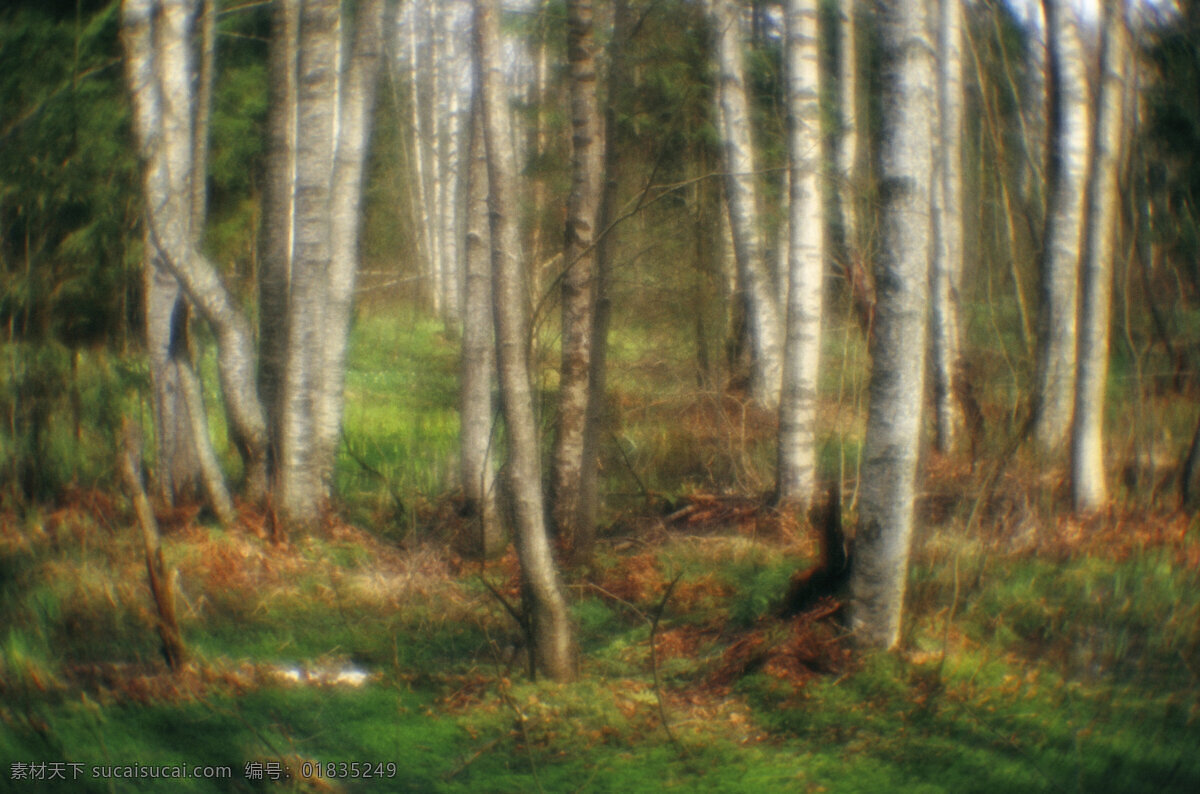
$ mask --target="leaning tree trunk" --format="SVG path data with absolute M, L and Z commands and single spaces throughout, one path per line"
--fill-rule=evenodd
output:
M 483 557 L 491 557 L 503 551 L 504 539 L 496 500 L 493 439 L 492 383 L 495 371 L 488 202 L 487 163 L 478 97 L 472 101 L 467 186 L 465 257 L 465 279 L 460 389 L 460 454 L 462 487 L 469 510 L 479 519 L 478 550 Z
M 220 279 L 215 267 L 197 251 L 190 228 L 192 185 L 191 73 L 187 65 L 187 32 L 188 4 L 181 1 L 158 4 L 151 0 L 125 0 L 122 10 L 134 111 L 134 127 L 145 168 L 148 238 L 167 269 L 174 276 L 216 334 L 221 383 L 232 431 L 244 460 L 249 496 L 258 500 L 265 492 L 266 439 L 265 422 L 255 383 L 255 361 L 249 324 Z
M 144 181 L 147 229 L 147 343 L 155 394 L 155 417 L 158 434 L 160 493 L 169 499 L 186 494 L 202 484 L 220 521 L 227 524 L 234 520 L 234 510 L 209 437 L 202 392 L 191 364 L 188 343 L 188 306 L 172 264 L 191 258 L 204 223 L 207 104 L 212 76 L 212 29 L 206 26 L 202 38 L 202 72 L 196 76 L 200 94 L 194 104 L 190 27 L 196 8 L 189 3 L 126 2 L 122 8 L 129 77 L 134 100 L 136 132 L 145 166 Z
M 752 395 L 766 408 L 778 407 L 782 373 L 781 327 L 776 300 L 771 294 L 771 285 L 764 266 L 755 185 L 757 177 L 752 135 L 748 92 L 742 54 L 738 7 L 730 0 L 710 0 L 711 14 L 719 72 L 719 114 L 724 156 L 726 198 L 739 280 L 744 302 L 753 356 L 752 368 Z
M 561 543 L 578 556 L 586 557 L 591 547 L 590 528 L 581 522 L 580 507 L 585 432 L 588 410 L 591 349 L 595 303 L 595 240 L 602 188 L 604 144 L 597 90 L 597 69 L 591 0 L 567 0 L 569 78 L 572 132 L 572 184 L 567 203 L 562 279 L 562 341 L 560 382 L 557 413 L 557 431 L 552 470 L 552 511 L 555 531 Z
M 198 496 L 200 472 L 198 457 L 188 417 L 188 405 L 180 383 L 179 368 L 188 365 L 187 319 L 188 307 L 178 281 L 155 252 L 155 246 L 148 233 L 145 239 L 144 292 L 145 328 L 148 360 L 152 390 L 156 453 L 154 473 L 156 497 L 169 505 Z
M 516 544 L 521 570 L 527 625 L 535 669 L 555 680 L 572 680 L 576 674 L 576 654 L 572 625 L 545 524 L 537 430 L 529 372 L 527 322 L 524 309 L 526 303 L 515 186 L 516 168 L 511 144 L 500 42 L 499 0 L 475 0 L 474 41 L 476 84 L 481 93 L 485 145 L 487 150 L 495 322 L 500 386 L 509 447 L 507 473 L 516 522 Z
M 141 464 L 142 442 L 140 428 L 127 417 L 122 420 L 121 443 L 118 453 L 118 466 L 121 477 L 133 503 L 141 532 L 149 585 L 158 615 L 156 627 L 161 640 L 164 658 L 173 672 L 179 672 L 189 658 L 182 637 L 175 609 L 175 598 L 172 577 L 166 566 L 161 546 L 161 538 L 154 512 L 144 490 Z
M 936 235 L 931 276 L 931 344 L 934 409 L 934 444 L 941 453 L 949 452 L 963 432 L 963 412 L 955 395 L 955 377 L 962 378 L 959 300 L 963 265 L 963 170 L 962 148 L 963 132 L 962 27 L 962 0 L 938 0 L 938 119 L 939 127 L 933 215 Z
M 930 221 L 932 179 L 933 51 L 924 4 L 900 0 L 881 0 L 878 4 L 883 112 L 880 161 L 880 246 L 876 266 L 877 302 L 869 393 L 869 412 L 861 470 L 860 514 L 852 581 L 851 625 L 859 644 L 888 648 L 898 643 L 912 533 L 916 470 L 923 401 L 924 358 L 928 303 L 928 274 L 932 243 Z
M 1088 149 L 1088 98 L 1085 60 L 1074 5 L 1066 0 L 1044 0 L 1047 28 L 1051 100 L 1051 181 L 1041 268 L 1041 302 L 1039 318 L 1038 367 L 1035 397 L 1035 435 L 1040 449 L 1049 455 L 1060 449 L 1069 433 L 1074 402 L 1077 346 L 1077 300 L 1081 236 L 1084 219 Z
M 158 243 L 180 245 L 180 241 L 191 238 L 192 206 L 184 207 L 178 191 L 191 188 L 191 118 L 167 120 L 170 109 L 191 110 L 188 104 L 167 107 L 161 80 L 171 58 L 184 60 L 176 69 L 188 70 L 189 49 L 185 39 L 171 43 L 160 14 L 156 22 L 152 3 L 127 3 L 123 6 L 127 60 L 139 113 L 140 129 L 153 143 L 144 147 L 147 216 L 153 213 L 152 227 L 161 230 L 157 239 L 146 231 L 144 277 L 147 351 L 151 377 L 156 438 L 156 476 L 158 497 L 170 504 L 197 497 L 201 482 L 199 456 L 189 420 L 189 408 L 179 369 L 189 366 L 188 305 L 179 283 L 156 248 Z M 189 150 L 181 152 L 182 135 L 186 129 Z
M 1110 312 L 1116 232 L 1118 225 L 1118 166 L 1122 127 L 1125 22 L 1121 10 L 1106 3 L 1100 57 L 1100 81 L 1087 200 L 1088 212 L 1081 272 L 1081 293 L 1078 362 L 1071 450 L 1071 479 L 1074 508 L 1079 512 L 1095 510 L 1103 506 L 1108 497 L 1104 465 L 1103 440 L 1103 421 L 1108 370 Z
M 815 484 L 817 380 L 820 352 L 824 263 L 826 256 L 824 204 L 820 176 L 824 164 L 823 137 L 820 128 L 818 10 L 817 0 L 788 0 L 786 7 L 787 43 L 786 47 L 787 99 L 790 125 L 788 137 L 790 169 L 789 241 L 786 339 L 779 423 L 777 488 L 779 499 L 805 508 L 812 500 Z

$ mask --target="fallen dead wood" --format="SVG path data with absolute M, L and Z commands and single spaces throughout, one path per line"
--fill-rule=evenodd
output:
M 157 522 L 143 484 L 141 461 L 142 440 L 139 426 L 126 417 L 122 421 L 120 465 L 122 479 L 134 504 L 142 539 L 150 587 L 158 615 L 156 628 L 161 639 L 163 655 L 172 671 L 179 671 L 187 657 L 176 615 L 174 594 L 171 580 L 165 568 Z

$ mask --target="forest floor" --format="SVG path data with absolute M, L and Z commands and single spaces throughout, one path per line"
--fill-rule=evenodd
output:
M 529 679 L 521 635 L 501 600 L 517 601 L 518 573 L 513 554 L 483 564 L 459 555 L 471 529 L 450 492 L 426 497 L 439 466 L 451 466 L 452 346 L 431 341 L 420 351 L 382 354 L 380 344 L 361 345 L 350 382 L 342 516 L 311 535 L 274 542 L 263 514 L 243 507 L 237 525 L 219 530 L 193 508 L 160 513 L 167 565 L 177 572 L 179 614 L 191 660 L 180 674 L 170 675 L 161 659 L 141 548 L 127 500 L 103 488 L 75 488 L 50 505 L 0 517 L 0 772 L 12 791 L 455 791 L 1200 792 L 1200 524 L 1192 517 L 1123 492 L 1108 512 L 1082 521 L 1066 516 L 1061 485 L 1025 473 L 1018 459 L 978 501 L 986 467 L 936 457 L 925 461 L 902 647 L 889 655 L 854 651 L 829 600 L 789 622 L 771 614 L 791 575 L 814 559 L 814 533 L 805 521 L 775 514 L 755 493 L 753 440 L 770 428 L 735 401 L 717 399 L 692 410 L 616 383 L 622 432 L 606 460 L 611 508 L 591 570 L 567 574 L 582 658 L 579 683 L 563 685 Z M 186 767 L 187 778 L 168 781 L 113 777 L 159 766 Z M 846 458 L 844 444 L 828 446 L 822 468 L 836 472 Z M 393 378 L 423 380 L 421 388 L 399 389 Z M 721 478 L 739 483 L 726 492 L 712 486 Z M 202 779 L 198 765 L 228 776 Z M 844 493 L 853 525 L 853 488 Z
M 183 632 L 193 658 L 181 675 L 170 675 L 160 660 L 140 549 L 123 510 L 104 493 L 80 493 L 37 525 L 6 522 L 0 541 L 0 611 L 4 622 L 0 758 L 10 779 L 20 764 L 67 763 L 82 776 L 57 790 L 249 790 L 287 786 L 297 790 L 543 791 L 1194 791 L 1200 789 L 1199 544 L 1187 519 L 1169 515 L 1135 521 L 1117 515 L 1038 528 L 1010 521 L 1010 532 L 966 542 L 945 531 L 925 534 L 916 553 L 905 643 L 900 653 L 865 657 L 852 651 L 827 602 L 787 623 L 769 615 L 789 576 L 811 556 L 810 534 L 747 504 L 703 496 L 683 519 L 649 518 L 604 541 L 590 576 L 570 582 L 583 659 L 580 682 L 568 686 L 528 680 L 520 634 L 490 588 L 515 601 L 519 578 L 512 555 L 484 564 L 468 562 L 431 539 L 401 546 L 341 523 L 283 545 L 271 543 L 253 512 L 228 532 L 195 523 L 193 515 L 167 515 L 167 560 L 178 572 Z M 100 779 L 108 765 L 228 766 L 233 781 L 140 782 Z M 285 782 L 246 779 L 256 763 L 292 778 Z

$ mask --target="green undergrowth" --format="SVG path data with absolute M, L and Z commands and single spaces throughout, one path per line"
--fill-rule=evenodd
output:
M 229 767 L 233 780 L 159 783 L 88 779 L 30 790 L 113 791 L 395 790 L 400 791 L 807 791 L 864 792 L 1193 791 L 1200 785 L 1200 698 L 1196 623 L 1200 608 L 1195 568 L 1178 564 L 1190 551 L 1195 528 L 1129 554 L 1106 555 L 1086 545 L 1068 557 L 956 539 L 950 525 L 921 539 L 916 554 L 905 642 L 899 654 L 817 654 L 789 673 L 777 667 L 800 653 L 787 644 L 797 630 L 770 617 L 770 609 L 793 571 L 809 563 L 795 546 L 715 528 L 707 534 L 661 533 L 631 547 L 615 540 L 601 547 L 590 579 L 575 578 L 569 589 L 582 652 L 581 681 L 568 685 L 528 681 L 520 631 L 479 580 L 480 572 L 429 546 L 400 547 L 349 527 L 278 547 L 246 531 L 187 526 L 167 534 L 167 562 L 178 570 L 181 622 L 193 663 L 173 678 L 160 662 L 139 548 L 127 507 L 119 506 L 109 525 L 84 511 L 34 517 L 5 526 L 0 564 L 0 762 L 7 777 L 15 764 L 55 761 L 93 766 L 180 764 Z M 273 763 L 290 768 L 341 762 L 396 763 L 388 782 L 359 780 L 266 782 L 244 777 L 247 763 Z M 510 557 L 484 569 L 485 579 L 510 593 L 515 581 Z M 843 648 L 836 622 L 811 635 L 820 647 Z M 344 668 L 369 676 L 360 687 L 320 678 Z
M 140 544 L 128 502 L 106 490 L 102 460 L 111 468 L 112 430 L 122 412 L 138 416 L 144 371 L 100 356 L 79 356 L 81 435 L 58 423 L 39 442 L 54 453 L 43 473 L 78 487 L 0 517 L 0 775 L 19 792 L 12 765 L 59 761 L 92 767 L 182 763 L 230 768 L 231 779 L 160 782 L 88 779 L 22 784 L 30 791 L 165 791 L 724 792 L 1192 792 L 1200 782 L 1200 528 L 1132 486 L 1108 515 L 1080 523 L 1063 517 L 1062 498 L 1039 482 L 1021 482 L 1019 458 L 977 511 L 973 499 L 989 467 L 935 457 L 926 462 L 901 648 L 886 656 L 856 653 L 836 615 L 784 623 L 772 614 L 792 575 L 813 563 L 812 531 L 763 506 L 773 465 L 775 420 L 734 392 L 699 384 L 685 362 L 689 339 L 627 332 L 614 335 L 611 423 L 600 450 L 606 507 L 599 546 L 589 572 L 567 571 L 566 584 L 581 653 L 580 681 L 566 686 L 528 679 L 524 637 L 498 596 L 517 604 L 519 584 L 513 553 L 482 566 L 450 552 L 457 462 L 457 340 L 419 313 L 375 309 L 355 320 L 344 433 L 336 475 L 343 523 L 275 546 L 259 516 L 227 531 L 205 525 L 185 510 L 163 517 L 165 562 L 177 573 L 178 612 L 191 664 L 175 677 L 162 663 Z M 845 477 L 846 526 L 854 526 L 855 480 L 865 418 L 862 339 L 844 328 L 826 335 L 825 359 L 847 363 L 846 375 L 821 380 L 819 471 L 824 478 Z M 305 764 L 395 763 L 387 780 L 299 779 Z M 997 357 L 989 384 L 983 457 L 1003 434 L 1006 364 Z M 1140 423 L 1164 416 L 1177 437 L 1187 436 L 1189 411 L 1166 399 L 1146 401 Z M 211 354 L 200 358 L 216 437 L 224 439 Z M 294 773 L 287 781 L 247 779 L 249 763 L 276 764 Z M 553 378 L 539 378 L 543 425 L 552 413 Z M 67 392 L 52 405 L 56 417 L 72 415 Z M 222 462 L 236 475 L 236 456 L 221 442 Z M 1024 371 L 1010 339 L 1014 384 Z M 538 356 L 553 362 L 552 340 Z

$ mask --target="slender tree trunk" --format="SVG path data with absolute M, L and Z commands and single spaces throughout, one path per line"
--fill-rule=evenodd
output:
M 600 505 L 599 484 L 599 459 L 600 441 L 607 419 L 607 379 L 608 337 L 612 306 L 610 291 L 613 246 L 610 227 L 616 215 L 620 179 L 617 140 L 618 121 L 617 96 L 630 82 L 627 53 L 631 24 L 627 0 L 614 0 L 612 30 L 609 50 L 608 99 L 604 114 L 604 145 L 603 180 L 597 226 L 594 284 L 595 303 L 593 313 L 587 421 L 584 434 L 577 535 L 576 558 L 586 560 L 592 554 Z
M 426 115 L 423 111 L 424 96 L 421 64 L 429 60 L 429 33 L 423 40 L 421 32 L 425 23 L 423 0 L 413 0 L 408 6 L 407 22 L 409 67 L 410 113 L 415 190 L 417 199 L 415 213 L 423 257 L 423 264 L 428 281 L 428 293 L 433 311 L 441 315 L 443 294 L 435 234 L 434 215 L 430 213 L 431 199 L 427 174 L 429 167 L 426 145 L 428 135 Z
M 824 166 L 823 137 L 820 128 L 818 10 L 817 0 L 789 0 L 785 8 L 786 26 L 787 101 L 790 125 L 788 135 L 790 168 L 789 239 L 786 344 L 784 350 L 783 387 L 779 423 L 777 490 L 780 500 L 806 507 L 811 503 L 815 489 L 817 380 L 820 354 L 824 263 L 826 257 L 824 203 L 820 176 Z
M 527 138 L 528 159 L 539 163 L 539 168 L 534 170 L 529 179 L 534 222 L 530 234 L 530 260 L 533 264 L 532 289 L 534 295 L 543 295 L 543 282 L 542 263 L 547 260 L 546 249 L 548 244 L 546 230 L 547 222 L 547 179 L 540 166 L 548 144 L 547 124 L 545 119 L 551 102 L 548 86 L 549 76 L 548 36 L 544 28 L 536 32 L 536 50 L 533 56 L 533 78 L 527 89 L 528 103 L 534 107 L 533 119 Z M 544 7 L 547 0 L 537 0 L 538 4 Z
M 1107 502 L 1108 496 L 1104 465 L 1103 422 L 1108 369 L 1110 313 L 1116 233 L 1119 223 L 1118 166 L 1122 134 L 1123 78 L 1126 69 L 1125 22 L 1121 9 L 1104 4 L 1100 62 L 1100 81 L 1094 130 L 1087 203 L 1088 209 L 1084 254 L 1081 265 L 1081 297 L 1079 321 L 1079 347 L 1071 451 L 1071 478 L 1074 507 L 1077 512 L 1095 511 Z
M 1051 100 L 1051 185 L 1041 273 L 1041 303 L 1039 317 L 1038 368 L 1035 397 L 1037 408 L 1035 434 L 1040 450 L 1049 455 L 1059 450 L 1068 436 L 1074 403 L 1077 344 L 1076 332 L 1080 249 L 1084 219 L 1088 150 L 1088 98 L 1085 60 L 1074 5 L 1066 0 L 1044 0 L 1047 25 Z
M 236 513 L 226 485 L 225 479 L 211 442 L 201 382 L 192 367 L 190 365 L 178 367 L 179 384 L 188 406 L 188 422 L 195 444 L 201 476 L 211 508 L 222 525 L 229 526 L 236 520 Z
M 860 0 L 839 0 L 838 31 L 838 101 L 840 116 L 840 133 L 837 138 L 837 194 L 842 223 L 843 243 L 846 255 L 856 256 L 860 245 L 859 236 L 857 166 L 860 156 L 859 148 L 862 138 L 859 133 L 857 21 Z
M 332 261 L 330 216 L 338 87 L 337 83 L 340 10 L 339 0 L 316 0 L 303 5 L 300 18 L 299 90 L 294 250 L 287 319 L 287 347 L 282 399 L 280 457 L 277 485 L 278 504 L 286 528 L 308 530 L 315 527 L 325 506 L 325 491 L 318 459 L 316 417 L 321 389 L 323 341 L 327 333 L 328 277 Z
M 963 168 L 962 151 L 963 131 L 962 28 L 962 0 L 938 0 L 938 114 L 939 127 L 934 206 L 935 245 L 931 277 L 931 343 L 934 408 L 934 444 L 941 453 L 949 452 L 963 432 L 963 413 L 955 397 L 955 377 L 962 378 L 959 299 L 963 264 Z
M 369 148 L 384 34 L 392 19 L 385 0 L 361 0 L 357 12 L 353 47 L 348 57 L 339 102 L 329 219 L 330 227 L 331 254 L 325 311 L 325 332 L 320 344 L 322 369 L 316 415 L 317 441 L 315 453 L 326 497 L 332 496 L 333 470 L 342 427 L 346 360 L 352 305 L 359 262 L 359 242 L 364 175 Z
M 555 532 L 564 545 L 585 555 L 592 541 L 580 523 L 580 505 L 585 431 L 588 410 L 591 349 L 594 329 L 595 286 L 595 239 L 603 182 L 604 142 L 597 92 L 597 71 L 591 0 L 567 0 L 569 78 L 572 128 L 572 187 L 567 201 L 562 282 L 562 349 L 556 437 L 552 474 L 552 509 Z
M 902 0 L 878 0 L 882 91 L 880 245 L 876 268 L 877 302 L 869 393 L 870 402 L 861 473 L 860 515 L 852 580 L 851 624 L 860 645 L 890 648 L 898 643 L 912 533 L 916 470 L 922 413 L 925 346 L 918 341 L 926 338 L 929 288 L 928 277 L 932 244 L 930 222 L 933 161 L 931 144 L 934 97 L 933 47 L 925 4 Z
M 464 283 L 459 245 L 462 234 L 461 214 L 464 129 L 459 88 L 463 66 L 460 54 L 461 47 L 455 27 L 455 15 L 447 8 L 442 8 L 435 23 L 439 41 L 436 97 L 437 115 L 440 121 L 437 154 L 440 164 L 438 171 L 440 175 L 438 216 L 441 227 L 441 242 L 444 318 L 448 330 L 457 331 L 462 323 L 462 295 Z
M 196 92 L 195 113 L 192 134 L 193 168 L 192 173 L 191 228 L 197 247 L 201 246 L 207 213 L 207 179 L 209 144 L 209 133 L 215 72 L 216 33 L 215 27 L 216 17 L 215 0 L 198 0 L 196 23 L 200 34 L 200 45 L 198 69 L 195 79 Z
M 461 430 L 460 440 L 461 476 L 464 496 L 472 513 L 478 517 L 480 529 L 478 551 L 486 558 L 502 552 L 504 544 L 501 521 L 497 511 L 494 468 L 492 387 L 495 371 L 488 200 L 487 162 L 478 97 L 472 103 L 467 181 L 465 260 L 466 287 L 464 296 L 460 402 Z
M 576 676 L 576 653 L 572 625 L 545 524 L 538 441 L 532 392 L 529 381 L 528 332 L 525 314 L 526 294 L 522 274 L 522 255 L 516 213 L 515 177 L 516 169 L 511 144 L 500 43 L 499 0 L 475 0 L 474 47 L 477 85 L 481 93 L 485 145 L 487 149 L 494 306 L 499 377 L 509 448 L 507 472 L 516 521 L 516 546 L 521 567 L 526 616 L 535 668 L 552 679 L 566 681 Z
M 280 455 L 282 386 L 286 362 L 286 320 L 293 255 L 298 92 L 297 75 L 299 44 L 299 2 L 277 2 L 272 10 L 272 34 L 269 48 L 268 117 L 266 171 L 263 199 L 258 281 L 259 297 L 259 387 L 268 416 L 270 432 L 270 468 L 276 469 Z
M 414 63 L 415 99 L 419 113 L 418 150 L 425 163 L 422 171 L 425 180 L 424 195 L 428 204 L 427 233 L 429 241 L 433 287 L 436 293 L 435 307 L 439 315 L 449 325 L 451 321 L 446 301 L 449 290 L 448 274 L 445 269 L 446 264 L 444 235 L 445 229 L 441 221 L 443 187 L 442 160 L 439 156 L 439 144 L 443 122 L 439 114 L 438 98 L 442 65 L 440 59 L 441 45 L 439 31 L 435 22 L 435 0 L 420 0 L 414 6 L 419 31 L 425 31 L 425 41 L 417 51 L 423 50 L 423 56 Z
M 756 193 L 757 170 L 751 133 L 751 122 L 748 93 L 741 49 L 742 45 L 736 5 L 730 0 L 709 0 L 718 61 L 721 134 L 725 158 L 725 188 L 737 267 L 753 354 L 751 391 L 756 401 L 769 409 L 778 407 L 782 374 L 782 345 L 777 303 L 764 265 Z

